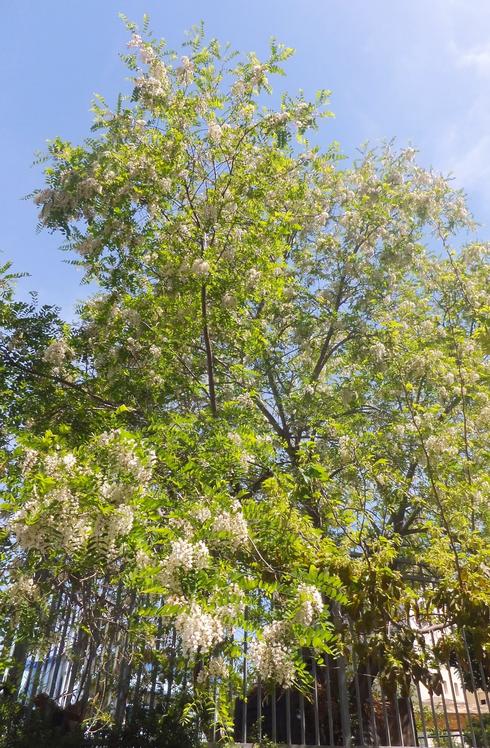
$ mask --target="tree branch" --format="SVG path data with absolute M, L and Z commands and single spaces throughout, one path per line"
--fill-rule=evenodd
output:
M 213 416 L 217 417 L 217 406 L 215 384 L 214 367 L 211 341 L 209 331 L 207 317 L 207 295 L 205 282 L 201 287 L 201 307 L 203 326 L 203 335 L 206 353 L 208 384 L 209 395 L 211 411 Z

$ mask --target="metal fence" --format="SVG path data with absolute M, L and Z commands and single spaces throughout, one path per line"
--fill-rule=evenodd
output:
M 234 703 L 234 739 L 240 745 L 251 745 L 266 740 L 289 746 L 375 746 L 412 746 L 460 748 L 490 748 L 490 711 L 488 663 L 476 658 L 463 634 L 464 652 L 432 668 L 430 682 L 412 681 L 408 693 L 402 694 L 399 689 L 386 693 L 372 659 L 366 657 L 361 661 L 353 647 L 337 658 L 326 656 L 320 661 L 305 651 L 304 658 L 311 684 L 306 694 L 290 689 L 269 689 L 253 679 L 249 673 L 247 632 L 241 633 L 241 657 L 235 661 L 235 669 L 240 678 L 240 693 L 226 694 Z M 22 650 L 22 644 L 3 642 L 13 651 L 20 646 L 24 667 L 18 680 L 20 698 L 30 703 L 35 695 L 44 692 L 63 707 L 76 702 L 86 715 L 92 702 L 112 714 L 117 724 L 130 721 L 137 712 L 165 714 L 172 700 L 184 694 L 193 694 L 196 673 L 183 660 L 175 630 L 164 630 L 161 618 L 155 620 L 158 634 L 150 657 L 146 658 L 135 650 L 126 627 L 119 627 L 115 620 L 104 633 L 103 642 L 99 644 L 79 625 L 78 614 L 70 605 L 70 598 L 59 595 L 51 604 L 51 644 L 48 651 Z M 211 720 L 201 730 L 201 736 L 212 744 L 221 738 L 218 722 Z M 437 641 L 437 631 L 426 634 L 427 647 L 435 648 Z M 224 686 L 217 681 L 213 686 L 215 697 Z

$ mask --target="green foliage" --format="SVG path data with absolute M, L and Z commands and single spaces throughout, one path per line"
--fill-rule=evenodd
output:
M 328 112 L 328 92 L 320 91 L 314 102 L 284 95 L 279 106 L 267 106 L 271 77 L 280 73 L 292 50 L 273 41 L 266 61 L 252 53 L 243 60 L 196 28 L 181 56 L 132 23 L 127 60 L 135 90 L 112 110 L 101 96 L 94 101 L 94 134 L 79 146 L 58 138 L 50 143 L 45 187 L 34 194 L 43 227 L 62 233 L 89 281 L 96 282 L 101 292 L 81 305 L 76 323 L 63 326 L 53 309 L 16 303 L 6 279 L 2 287 L 1 406 L 4 417 L 3 564 L 10 589 L 1 594 L 1 614 L 33 642 L 48 628 L 47 601 L 62 592 L 78 612 L 81 630 L 98 641 L 112 630 L 114 605 L 139 661 L 163 657 L 153 646 L 159 620 L 165 633 L 175 625 L 179 637 L 178 666 L 189 660 L 201 679 L 193 684 L 197 703 L 208 703 L 215 684 L 235 689 L 237 646 L 229 632 L 248 628 L 253 673 L 285 685 L 307 683 L 302 648 L 312 646 L 317 657 L 353 645 L 361 657 L 372 656 L 388 690 L 428 673 L 431 657 L 424 647 L 423 628 L 435 624 L 465 626 L 482 652 L 487 645 L 489 526 L 488 428 L 490 424 L 488 292 L 490 270 L 488 245 L 475 240 L 456 251 L 457 237 L 473 228 L 462 196 L 441 176 L 417 166 L 413 149 L 364 149 L 355 164 L 344 166 L 335 145 L 323 150 L 308 139 Z M 421 571 L 436 584 L 426 591 L 413 577 Z M 422 627 L 416 642 L 408 624 L 411 615 Z M 224 732 L 231 715 L 219 705 Z
M 471 719 L 471 728 L 468 726 L 464 733 L 465 742 L 472 747 L 473 743 L 473 735 L 474 735 L 477 746 L 483 746 L 489 743 L 488 742 L 490 737 L 490 714 L 486 713 L 487 714 L 482 714 L 481 718 L 475 715 Z
M 30 748 L 34 745 L 45 748 L 146 748 L 150 745 L 160 748 L 197 748 L 202 743 L 197 736 L 196 726 L 193 722 L 187 726 L 183 724 L 178 713 L 175 709 L 164 715 L 142 713 L 134 716 L 124 728 L 100 727 L 88 733 L 80 729 L 69 732 L 65 732 L 58 728 L 50 726 L 40 715 L 29 711 L 20 703 L 0 701 L 0 748 Z

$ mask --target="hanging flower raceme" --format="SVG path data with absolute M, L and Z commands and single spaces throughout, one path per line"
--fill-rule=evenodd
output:
M 209 551 L 206 545 L 202 540 L 195 543 L 182 539 L 172 540 L 170 553 L 163 563 L 163 568 L 159 576 L 162 583 L 170 592 L 180 592 L 180 575 L 187 572 L 204 569 L 210 564 L 210 556 Z
M 223 640 L 225 633 L 223 626 L 219 618 L 206 612 L 196 603 L 191 603 L 190 607 L 177 615 L 175 619 L 175 627 L 181 641 L 183 651 L 185 655 L 193 655 L 207 652 Z
M 263 681 L 269 681 L 287 687 L 291 686 L 294 681 L 296 670 L 294 659 L 294 649 L 290 637 L 290 631 L 287 622 L 281 621 L 276 621 L 264 627 L 261 638 L 254 641 L 250 649 L 250 661 Z
M 298 622 L 306 626 L 310 626 L 322 613 L 324 606 L 322 596 L 320 592 L 315 586 L 303 583 L 298 586 L 298 596 L 299 606 L 295 618 Z
M 80 558 L 94 550 L 108 556 L 114 556 L 120 543 L 129 536 L 138 518 L 144 518 L 139 506 L 144 500 L 152 473 L 154 455 L 140 446 L 135 439 L 118 429 L 96 437 L 77 453 L 64 451 L 59 445 L 50 450 L 28 448 L 21 454 L 22 482 L 19 507 L 10 519 L 9 528 L 20 547 L 26 551 L 36 551 L 42 554 L 62 553 Z

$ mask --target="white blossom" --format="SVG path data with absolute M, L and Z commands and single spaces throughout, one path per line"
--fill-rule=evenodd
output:
M 168 87 L 168 82 L 162 78 L 151 75 L 144 75 L 135 79 L 135 86 L 141 91 L 142 95 L 151 99 L 163 96 L 167 93 Z
M 219 533 L 225 533 L 227 536 L 227 540 L 232 547 L 236 549 L 247 543 L 248 539 L 248 528 L 247 523 L 239 506 L 233 511 L 222 511 L 215 519 L 213 525 L 214 532 Z
M 228 677 L 229 673 L 229 666 L 223 656 L 218 655 L 210 658 L 209 662 L 200 671 L 197 679 L 198 683 L 203 684 L 210 678 L 219 678 L 224 679 Z
M 39 458 L 39 454 L 35 449 L 26 448 L 23 453 L 22 472 L 24 476 L 29 473 L 36 464 Z
M 386 356 L 386 348 L 384 344 L 380 341 L 376 341 L 371 347 L 371 354 L 377 363 L 382 363 Z
M 287 633 L 285 622 L 277 621 L 264 627 L 262 634 L 262 638 L 252 643 L 250 650 L 250 661 L 264 681 L 271 681 L 281 686 L 288 687 L 292 685 L 296 671 L 293 656 L 293 649 L 286 643 Z
M 212 119 L 208 126 L 208 136 L 211 141 L 218 144 L 222 137 L 222 128 L 219 123 Z
M 72 453 L 66 453 L 62 458 L 62 462 L 64 466 L 70 470 L 71 469 L 75 466 L 77 461 L 75 455 Z
M 298 586 L 299 609 L 296 614 L 296 620 L 300 623 L 307 626 L 311 625 L 316 618 L 321 615 L 324 606 L 321 593 L 315 586 L 302 583 Z
M 181 64 L 176 70 L 179 79 L 182 84 L 187 85 L 191 83 L 193 79 L 194 69 L 194 64 L 188 56 L 182 56 L 181 60 Z
M 260 280 L 261 276 L 261 271 L 255 268 L 252 268 L 248 273 L 248 281 L 252 286 L 254 285 Z
M 222 299 L 223 304 L 225 308 L 232 309 L 236 306 L 237 302 L 236 297 L 232 294 L 228 292 L 226 293 L 225 293 Z
M 93 177 L 87 177 L 78 184 L 77 189 L 78 195 L 83 199 L 92 197 L 96 194 L 100 194 L 102 191 L 102 187 L 97 180 Z
M 19 575 L 12 583 L 8 590 L 9 598 L 15 603 L 21 602 L 23 600 L 27 600 L 31 602 L 38 598 L 39 594 L 39 589 L 33 579 L 24 575 Z
M 197 509 L 193 514 L 193 515 L 198 522 L 203 523 L 210 519 L 212 515 L 210 510 L 207 506 L 202 506 Z
M 207 276 L 210 270 L 210 266 L 208 262 L 200 258 L 196 258 L 193 263 L 191 267 L 191 272 L 198 276 Z
M 55 195 L 55 191 L 51 189 L 47 188 L 37 192 L 34 197 L 34 203 L 38 206 L 42 206 L 49 202 L 53 200 Z
M 127 505 L 120 505 L 110 517 L 109 532 L 110 537 L 119 537 L 127 535 L 132 529 L 134 521 L 134 512 L 131 506 Z
M 197 603 L 193 602 L 188 611 L 184 611 L 178 614 L 175 620 L 175 627 L 181 640 L 184 655 L 207 652 L 224 638 L 224 630 L 222 625 L 218 618 L 203 611 Z
M 43 354 L 43 360 L 52 365 L 58 367 L 64 364 L 71 355 L 73 355 L 73 352 L 64 339 L 59 339 L 52 342 L 45 350 Z
M 148 554 L 142 549 L 138 549 L 136 553 L 135 560 L 137 568 L 141 569 L 144 568 L 150 564 L 151 560 Z
M 198 570 L 206 568 L 209 564 L 210 556 L 208 548 L 203 541 L 198 541 L 196 544 L 183 539 L 172 540 L 170 554 L 164 562 L 164 566 L 160 574 L 160 578 L 163 584 L 172 592 L 178 591 L 179 587 L 179 572 L 188 572 L 192 570 Z
M 87 237 L 80 243 L 75 246 L 75 250 L 83 257 L 89 256 L 95 252 L 99 247 L 100 245 L 98 240 L 92 237 Z

